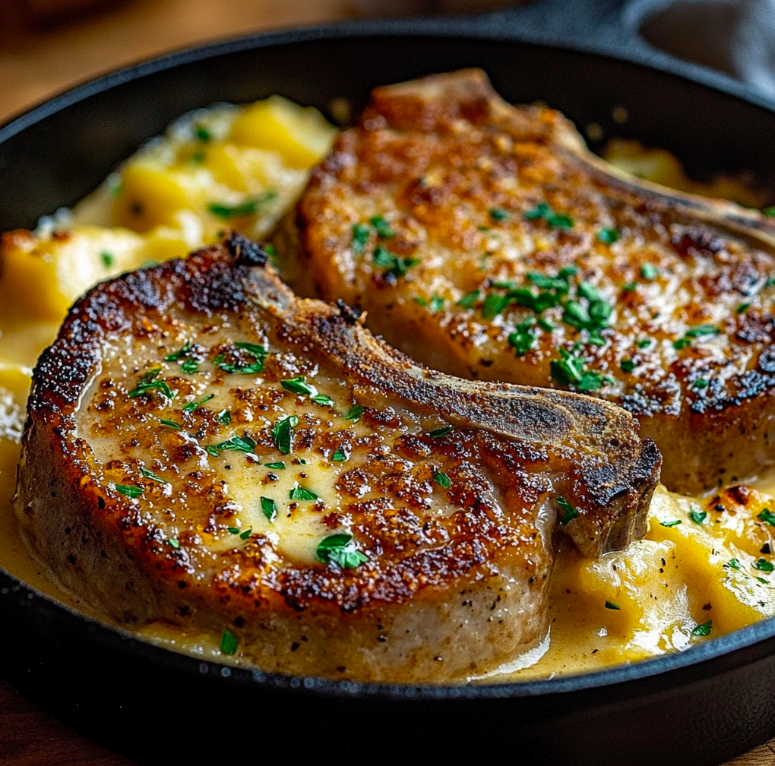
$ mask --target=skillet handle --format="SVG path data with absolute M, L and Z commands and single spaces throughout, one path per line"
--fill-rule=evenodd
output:
M 513 37 L 534 42 L 555 44 L 570 43 L 575 48 L 581 48 L 596 52 L 619 54 L 653 54 L 655 50 L 637 32 L 642 21 L 653 12 L 670 4 L 669 0 L 539 0 L 532 3 L 510 7 L 478 16 L 474 23 L 491 36 Z

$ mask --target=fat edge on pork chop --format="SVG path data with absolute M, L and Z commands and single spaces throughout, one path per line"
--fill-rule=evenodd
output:
M 732 204 L 685 195 L 628 177 L 589 153 L 571 124 L 555 111 L 543 107 L 510 106 L 498 97 L 481 71 L 468 70 L 376 89 L 359 125 L 342 133 L 330 155 L 315 173 L 296 211 L 287 217 L 275 240 L 293 264 L 292 283 L 300 293 L 345 301 L 368 311 L 368 326 L 398 348 L 428 366 L 463 377 L 569 389 L 614 401 L 640 419 L 643 435 L 654 439 L 665 458 L 662 479 L 673 491 L 697 493 L 754 475 L 775 459 L 775 356 L 772 305 L 775 294 L 775 227 L 760 214 Z
M 223 633 L 236 659 L 273 671 L 365 680 L 438 682 L 487 671 L 535 643 L 544 633 L 547 582 L 553 564 L 556 534 L 566 533 L 587 556 L 621 547 L 644 533 L 646 512 L 662 461 L 653 443 L 639 438 L 637 422 L 619 407 L 573 393 L 464 381 L 423 368 L 372 336 L 344 303 L 336 307 L 295 297 L 277 277 L 258 246 L 236 235 L 220 246 L 98 285 L 72 308 L 54 344 L 35 367 L 15 507 L 26 540 L 64 586 L 115 621 L 138 628 L 155 621 Z

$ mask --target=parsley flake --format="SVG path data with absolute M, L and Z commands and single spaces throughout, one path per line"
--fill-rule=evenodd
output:
M 204 395 L 200 400 L 196 400 L 191 402 L 182 408 L 182 412 L 193 412 L 200 406 L 214 398 L 215 394 Z
M 180 548 L 180 544 L 178 540 L 174 538 L 168 538 L 167 542 L 172 548 L 176 550 Z
M 366 225 L 361 223 L 357 223 L 352 226 L 351 245 L 354 252 L 359 255 L 363 254 L 370 237 L 370 228 Z
M 174 430 L 180 430 L 182 426 L 174 421 L 166 419 L 160 419 L 159 422 L 163 425 L 173 429 Z
M 386 275 L 389 275 L 397 278 L 405 276 L 409 269 L 419 263 L 419 259 L 399 256 L 391 252 L 380 244 L 375 250 L 373 256 L 373 262 L 376 267 L 382 269 Z
M 100 254 L 101 262 L 105 268 L 111 268 L 115 262 L 115 258 L 113 254 L 108 251 L 102 251 Z
M 757 561 L 752 564 L 752 567 L 757 570 L 767 573 L 771 573 L 775 569 L 775 565 L 768 561 L 763 558 L 759 558 Z
M 702 525 L 707 517 L 707 512 L 700 510 L 698 506 L 693 506 L 689 513 L 690 518 L 698 525 Z
M 218 217 L 223 219 L 242 218 L 252 216 L 256 214 L 262 206 L 272 201 L 277 197 L 277 193 L 273 191 L 267 191 L 262 194 L 247 200 L 241 203 L 233 204 L 214 202 L 208 204 L 207 208 L 209 212 Z
M 242 541 L 246 540 L 251 536 L 252 532 L 252 528 L 250 528 L 245 531 L 241 533 L 240 534 L 239 536 Z
M 221 652 L 226 655 L 232 655 L 236 654 L 239 643 L 238 637 L 228 629 L 225 629 L 222 634 L 220 645 Z
M 298 417 L 294 415 L 281 417 L 276 423 L 272 430 L 272 436 L 279 451 L 283 454 L 290 454 L 292 447 L 292 430 L 298 423 Z
M 775 514 L 771 512 L 769 508 L 764 508 L 756 517 L 763 522 L 772 526 L 775 526 Z
M 232 415 L 230 411 L 225 409 L 218 413 L 217 418 L 219 422 L 223 425 L 230 425 L 232 421 Z
M 710 635 L 712 632 L 712 620 L 708 620 L 708 621 L 702 624 L 698 624 L 692 631 L 692 635 L 700 637 L 704 637 Z
M 431 431 L 427 434 L 431 437 L 429 438 L 438 439 L 444 437 L 450 433 L 454 430 L 454 426 L 447 424 L 449 425 L 442 426 Z
M 737 314 L 741 314 L 745 312 L 749 307 L 750 309 L 751 303 L 749 302 L 746 303 L 743 303 L 737 306 L 735 310 L 736 315 Z
M 332 398 L 326 395 L 320 394 L 316 395 L 311 397 L 311 401 L 312 401 L 322 406 L 331 407 L 335 404 Z
M 652 341 L 651 339 L 643 339 L 636 341 L 636 344 L 635 344 L 638 348 L 643 349 L 647 348 L 651 345 Z
M 262 496 L 260 500 L 261 502 L 261 509 L 268 521 L 273 522 L 277 514 L 277 509 L 275 501 L 273 499 Z
M 201 125 L 196 125 L 193 130 L 195 139 L 204 143 L 209 143 L 212 139 L 212 134 L 205 126 Z
M 623 359 L 620 363 L 620 367 L 623 372 L 629 373 L 633 371 L 636 367 L 636 363 L 633 359 L 627 358 L 629 359 Z
M 142 496 L 144 491 L 143 488 L 133 485 L 122 485 L 116 484 L 115 487 L 116 491 L 123 495 L 133 499 Z
M 345 416 L 346 419 L 351 421 L 356 422 L 360 419 L 364 412 L 365 408 L 358 404 L 353 404 L 348 410 Z
M 621 607 L 615 603 L 610 601 L 606 601 L 605 604 L 605 608 L 611 610 L 617 610 L 617 611 L 621 610 Z
M 507 341 L 509 346 L 513 348 L 517 357 L 522 357 L 535 345 L 536 339 L 527 327 L 521 325 L 516 328 L 515 332 L 509 334 Z
M 305 376 L 300 375 L 292 378 L 281 380 L 280 383 L 281 387 L 287 391 L 301 395 L 312 395 L 316 392 L 310 385 L 305 382 Z
M 158 483 L 166 484 L 170 482 L 168 482 L 160 476 L 141 466 L 140 471 L 142 476 Z
M 476 289 L 466 294 L 457 301 L 457 305 L 466 308 L 471 308 L 478 302 L 481 293 L 480 289 Z
M 740 570 L 741 568 L 740 562 L 735 558 L 729 560 L 725 566 L 735 570 Z
M 493 208 L 489 210 L 489 214 L 490 218 L 494 221 L 501 222 L 507 220 L 511 217 L 511 214 L 507 211 L 501 208 Z
M 370 222 L 377 234 L 378 238 L 385 239 L 396 237 L 396 233 L 385 218 L 381 216 L 374 216 L 370 218 Z
M 217 356 L 213 363 L 220 369 L 228 373 L 254 374 L 263 372 L 264 368 L 264 362 L 269 353 L 265 347 L 259 345 L 246 342 L 238 342 L 233 345 L 244 352 L 250 357 L 250 361 L 240 360 L 227 362 L 225 353 Z
M 174 361 L 178 361 L 183 358 L 187 357 L 191 351 L 193 347 L 192 341 L 188 341 L 177 351 L 166 355 L 164 360 L 170 362 Z
M 307 489 L 296 484 L 290 491 L 289 496 L 291 500 L 309 501 L 318 499 L 319 497 L 314 491 Z
M 676 519 L 675 520 L 665 521 L 659 521 L 660 525 L 667 528 L 671 528 L 681 524 L 682 520 Z
M 220 457 L 220 452 L 226 450 L 243 452 L 248 453 L 252 452 L 257 443 L 249 436 L 240 437 L 235 435 L 229 439 L 218 444 L 207 446 L 205 449 L 212 457 Z
M 452 483 L 450 477 L 446 473 L 442 472 L 434 472 L 433 478 L 441 487 L 446 489 L 450 487 Z
M 361 564 L 368 561 L 368 557 L 358 550 L 354 543 L 352 533 L 336 533 L 325 538 L 318 544 L 316 552 L 318 559 L 324 563 L 333 563 L 342 568 L 356 568 Z
M 158 376 L 161 372 L 161 368 L 153 368 L 145 373 L 141 378 L 136 387 L 128 393 L 129 398 L 133 398 L 147 394 L 155 390 L 159 391 L 170 400 L 175 398 L 177 392 L 172 390 L 166 381 L 162 380 L 157 380 Z
M 580 515 L 577 509 L 570 503 L 562 497 L 557 497 L 556 502 L 560 509 L 560 515 L 559 520 L 561 526 L 565 526 L 573 519 Z
M 283 461 L 279 461 L 275 462 L 265 463 L 264 466 L 273 470 L 282 470 L 286 468 L 286 463 Z
M 648 281 L 654 281 L 658 277 L 659 273 L 659 269 L 651 263 L 643 263 L 640 268 L 640 273 L 643 278 Z
M 599 231 L 598 235 L 598 239 L 601 243 L 609 245 L 614 243 L 619 240 L 620 235 L 619 231 L 614 228 L 604 228 Z
M 569 215 L 553 211 L 549 205 L 545 202 L 541 202 L 534 208 L 528 211 L 524 215 L 525 219 L 530 220 L 543 220 L 552 228 L 572 228 L 574 225 L 574 221 Z
M 181 367 L 181 371 L 186 374 L 191 374 L 195 373 L 199 371 L 199 362 L 194 359 L 187 359 L 182 362 Z
M 332 462 L 347 462 L 348 457 L 342 448 L 337 448 L 334 452 L 332 456 Z

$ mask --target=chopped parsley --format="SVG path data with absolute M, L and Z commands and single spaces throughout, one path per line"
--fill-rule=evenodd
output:
M 708 621 L 702 624 L 698 624 L 692 631 L 692 635 L 700 637 L 704 637 L 710 635 L 712 632 L 712 620 L 708 620 Z
M 623 372 L 629 373 L 633 371 L 636 367 L 636 363 L 633 359 L 629 358 L 627 359 L 623 359 L 620 363 L 620 367 Z
M 351 421 L 356 422 L 360 419 L 364 412 L 364 407 L 358 404 L 353 404 L 348 410 L 345 416 L 346 419 Z
M 267 519 L 271 522 L 273 522 L 277 514 L 277 509 L 275 501 L 273 499 L 262 496 L 260 499 L 262 511 Z
M 735 570 L 740 570 L 741 568 L 740 562 L 736 558 L 732 558 L 734 559 L 729 560 L 725 566 Z
M 375 231 L 379 239 L 386 239 L 395 237 L 396 233 L 385 218 L 381 216 L 374 216 L 370 218 L 370 222 Z
M 179 360 L 187 357 L 190 353 L 194 345 L 188 340 L 178 351 L 165 355 L 165 361 L 171 362 L 174 361 L 179 361 Z
M 571 228 L 575 225 L 572 218 L 566 214 L 553 211 L 549 205 L 545 202 L 541 202 L 534 208 L 528 211 L 524 215 L 525 219 L 530 220 L 544 220 L 551 228 Z
M 450 487 L 452 483 L 450 477 L 446 473 L 442 472 L 434 472 L 433 477 L 434 481 L 442 487 L 446 489 Z
M 659 269 L 651 263 L 643 263 L 640 268 L 640 273 L 643 278 L 648 281 L 654 281 L 658 277 L 659 273 Z
M 286 463 L 283 461 L 279 461 L 275 462 L 265 463 L 264 466 L 273 470 L 282 470 L 286 468 Z
M 652 341 L 651 339 L 643 339 L 636 341 L 636 344 L 635 344 L 638 348 L 643 349 L 647 348 L 651 345 Z
M 422 306 L 427 306 L 431 312 L 435 313 L 439 311 L 443 310 L 445 302 L 444 298 L 433 293 L 433 296 L 428 300 L 419 296 L 415 297 L 415 301 Z
M 182 412 L 194 412 L 198 407 L 214 398 L 215 394 L 204 395 L 200 400 L 196 400 L 191 402 L 182 408 Z
M 279 451 L 283 454 L 290 454 L 292 447 L 292 430 L 298 423 L 298 417 L 294 415 L 286 416 L 279 418 L 272 430 L 272 436 Z
M 195 139 L 204 143 L 209 143 L 212 139 L 212 134 L 205 126 L 201 125 L 196 125 L 193 130 Z
M 530 330 L 532 323 L 532 319 L 525 322 L 521 323 L 516 327 L 514 332 L 510 334 L 507 339 L 509 346 L 513 348 L 515 352 L 515 356 L 520 357 L 524 356 L 535 344 L 536 340 L 535 336 Z
M 326 395 L 322 394 L 318 394 L 311 397 L 311 401 L 312 401 L 322 406 L 331 407 L 335 404 L 332 398 Z
M 257 443 L 250 437 L 246 435 L 242 437 L 236 435 L 227 440 L 215 445 L 210 445 L 205 448 L 208 454 L 214 457 L 219 457 L 221 451 L 228 450 L 248 453 L 252 452 Z
M 348 458 L 345 452 L 342 448 L 337 448 L 334 452 L 332 456 L 332 461 L 337 462 L 345 462 Z
M 232 415 L 230 411 L 225 409 L 218 413 L 217 418 L 219 422 L 223 425 L 230 425 L 232 421 Z
M 176 550 L 180 548 L 180 544 L 178 540 L 174 538 L 168 538 L 167 542 L 172 548 Z
M 559 520 L 561 526 L 565 526 L 573 519 L 580 515 L 577 509 L 570 503 L 562 497 L 557 497 L 556 502 L 560 509 L 560 515 Z
M 194 359 L 187 359 L 182 362 L 181 367 L 181 371 L 186 374 L 191 374 L 195 373 L 199 371 L 199 362 Z
M 176 394 L 164 380 L 157 380 L 158 376 L 161 372 L 161 368 L 155 368 L 148 371 L 143 375 L 135 388 L 128 393 L 129 397 L 134 398 L 148 393 L 157 390 L 169 399 L 174 399 Z
M 214 202 L 208 204 L 207 208 L 209 212 L 218 217 L 224 219 L 241 218 L 255 215 L 262 206 L 275 199 L 278 195 L 273 191 L 267 191 L 260 195 L 247 200 L 241 203 L 233 204 Z
M 357 223 L 352 226 L 351 245 L 354 252 L 359 255 L 363 253 L 370 237 L 370 228 L 366 225 L 361 223 Z
M 763 558 L 759 558 L 757 561 L 752 564 L 752 567 L 757 570 L 767 573 L 771 573 L 775 569 L 775 565 Z
M 481 291 L 480 289 L 476 289 L 466 294 L 457 301 L 457 305 L 466 308 L 472 308 L 478 301 L 480 297 Z
M 250 357 L 249 361 L 240 360 L 227 362 L 225 353 L 217 356 L 213 363 L 220 369 L 228 373 L 254 374 L 263 372 L 264 368 L 264 362 L 269 352 L 265 347 L 259 345 L 246 342 L 238 342 L 233 345 L 244 352 Z
M 492 319 L 502 312 L 511 301 L 511 297 L 508 295 L 502 295 L 494 292 L 488 294 L 483 302 L 482 313 L 483 317 L 487 319 Z
M 235 655 L 239 645 L 239 640 L 237 636 L 228 629 L 225 629 L 222 634 L 220 645 L 221 652 L 226 655 Z
M 609 601 L 605 601 L 605 608 L 611 610 L 617 610 L 617 611 L 621 610 L 621 607 L 617 604 L 613 602 Z
M 132 498 L 137 498 L 143 495 L 144 489 L 135 485 L 122 485 L 116 484 L 115 487 L 116 491 L 125 496 Z
M 691 384 L 691 386 L 698 390 L 706 389 L 709 386 L 710 382 L 707 378 L 696 378 Z
M 156 482 L 164 484 L 170 483 L 165 480 L 165 479 L 158 475 L 143 467 L 141 467 L 140 472 L 142 476 Z
M 550 372 L 553 379 L 562 386 L 574 385 L 579 391 L 595 391 L 599 389 L 605 384 L 614 383 L 613 379 L 597 371 L 584 370 L 585 361 L 563 348 L 559 348 L 561 359 L 550 361 Z
M 741 314 L 745 312 L 749 307 L 750 309 L 751 303 L 749 302 L 746 303 L 743 303 L 737 306 L 735 310 L 736 315 L 737 314 Z
M 490 218 L 494 221 L 501 222 L 507 220 L 511 217 L 511 214 L 507 211 L 501 208 L 493 208 L 489 210 L 489 214 Z
M 160 419 L 159 422 L 163 425 L 173 429 L 174 430 L 180 430 L 182 426 L 174 421 L 166 419 Z
M 767 207 L 762 210 L 763 215 L 767 217 L 775 217 L 775 207 Z
M 305 382 L 305 376 L 300 375 L 292 378 L 281 380 L 280 384 L 283 389 L 296 394 L 309 396 L 314 394 L 315 390 L 310 385 Z
M 772 526 L 775 526 L 775 514 L 772 513 L 769 508 L 764 508 L 756 517 L 763 522 Z
M 324 563 L 333 563 L 342 568 L 356 568 L 369 558 L 357 549 L 354 543 L 352 533 L 336 533 L 325 538 L 318 544 L 316 552 L 318 559 Z
M 100 254 L 101 262 L 105 268 L 111 268 L 115 262 L 115 258 L 113 254 L 108 251 L 102 251 Z
M 289 496 L 291 500 L 309 501 L 318 499 L 319 497 L 314 491 L 304 488 L 296 484 L 290 491 Z
M 240 534 L 239 536 L 242 541 L 246 540 L 251 536 L 252 532 L 252 528 L 250 528 L 245 531 L 241 533 Z
M 601 243 L 609 245 L 615 243 L 620 238 L 620 234 L 618 230 L 614 228 L 604 228 L 599 231 L 598 235 L 598 239 Z
M 717 335 L 720 331 L 716 325 L 710 324 L 702 324 L 688 330 L 683 337 L 676 339 L 673 343 L 674 349 L 679 350 L 691 345 L 693 339 L 708 336 Z
M 671 528 L 681 524 L 682 520 L 676 519 L 675 520 L 665 521 L 659 521 L 660 525 L 667 528 Z
M 707 517 L 707 512 L 700 510 L 698 506 L 693 506 L 689 513 L 690 518 L 698 525 L 702 525 Z
M 630 282 L 623 284 L 621 288 L 623 292 L 632 292 L 636 290 L 639 285 L 635 282 Z
M 391 252 L 380 244 L 375 250 L 373 256 L 373 262 L 375 266 L 383 270 L 386 275 L 390 275 L 397 278 L 405 276 L 409 269 L 419 263 L 419 259 L 399 256 Z
M 447 435 L 453 431 L 454 427 L 448 424 L 449 425 L 442 426 L 431 431 L 428 434 L 431 438 L 436 439 L 441 438 Z

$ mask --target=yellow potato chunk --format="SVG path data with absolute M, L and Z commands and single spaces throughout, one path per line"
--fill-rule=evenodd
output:
M 330 149 L 335 132 L 315 109 L 303 109 L 278 95 L 247 107 L 232 125 L 231 138 L 236 144 L 271 150 L 280 153 L 288 165 L 293 168 L 305 169 L 317 164 Z
M 0 246 L 0 327 L 7 328 L 21 323 L 60 322 L 70 305 L 89 288 L 98 282 L 136 267 L 141 256 L 144 242 L 140 237 L 129 231 L 88 226 L 67 232 L 57 233 L 49 239 L 41 239 L 26 231 L 11 232 L 3 237 Z
M 139 162 L 129 164 L 123 172 L 121 190 L 114 203 L 114 219 L 117 224 L 141 233 L 162 225 L 173 225 L 178 211 L 191 207 L 187 192 L 185 175 L 169 169 Z

